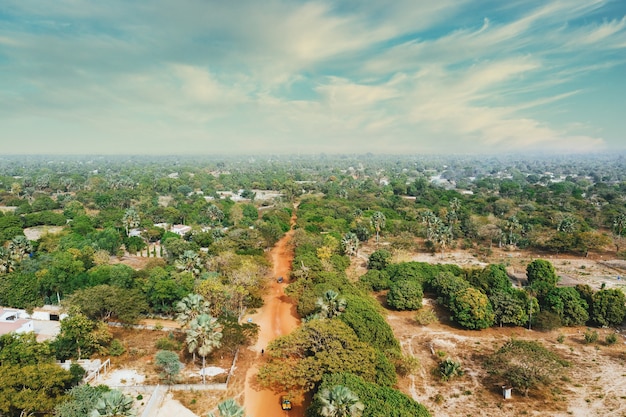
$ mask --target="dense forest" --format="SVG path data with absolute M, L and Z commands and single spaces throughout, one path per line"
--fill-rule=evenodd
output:
M 304 323 L 296 332 L 276 340 L 267 349 L 268 362 L 259 375 L 260 382 L 275 389 L 317 393 L 309 411 L 312 416 L 320 415 L 328 396 L 339 385 L 365 405 L 364 416 L 375 416 L 392 403 L 397 416 L 429 415 L 426 409 L 394 388 L 398 375 L 409 374 L 416 365 L 402 353 L 373 293 L 385 292 L 388 308 L 419 311 L 425 294 L 436 299 L 462 328 L 479 330 L 496 325 L 553 328 L 561 326 L 618 326 L 626 314 L 626 296 L 618 289 L 560 286 L 552 263 L 539 258 L 528 265 L 526 287 L 513 286 L 504 265 L 494 264 L 479 269 L 417 262 L 393 263 L 391 254 L 396 250 L 441 253 L 458 248 L 485 255 L 494 250 L 531 250 L 539 254 L 566 253 L 583 257 L 597 252 L 626 260 L 626 167 L 623 156 L 607 155 L 558 157 L 377 156 L 369 155 L 218 157 L 2 157 L 0 165 L 0 306 L 30 309 L 47 304 L 61 304 L 70 315 L 61 322 L 61 333 L 52 342 L 38 343 L 28 336 L 0 336 L 0 398 L 11 398 L 28 374 L 33 396 L 0 403 L 0 411 L 10 416 L 26 412 L 52 413 L 55 405 L 72 396 L 64 393 L 80 380 L 79 370 L 50 372 L 52 360 L 85 357 L 119 349 L 120 342 L 112 338 L 105 322 L 135 323 L 142 317 L 179 317 L 193 310 L 193 303 L 203 306 L 200 316 L 186 321 L 191 331 L 218 321 L 223 326 L 217 347 L 250 343 L 255 333 L 236 319 L 247 309 L 260 307 L 270 266 L 266 253 L 290 227 L 290 216 L 297 211 L 292 280 L 288 290 Z M 367 258 L 367 272 L 354 281 L 345 272 L 366 243 L 378 246 Z M 38 380 L 52 378 L 44 395 Z M 121 261 L 124 257 L 142 261 L 133 267 Z

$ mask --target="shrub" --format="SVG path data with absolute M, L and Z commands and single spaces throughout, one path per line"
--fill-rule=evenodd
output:
M 416 312 L 415 318 L 416 322 L 420 325 L 426 325 L 434 323 L 438 321 L 437 317 L 435 313 L 432 309 L 423 307 Z
M 393 282 L 387 295 L 387 304 L 392 308 L 399 310 L 416 310 L 422 307 L 422 302 L 423 292 L 421 284 L 415 281 L 402 280 L 400 281 Z
M 606 335 L 605 341 L 607 345 L 612 345 L 616 343 L 618 339 L 618 338 L 617 334 L 613 333 Z
M 456 362 L 449 358 L 444 359 L 438 366 L 438 372 L 441 377 L 442 381 L 447 381 L 455 376 L 462 376 L 464 373 L 461 367 L 461 362 Z
M 108 350 L 110 355 L 116 357 L 121 355 L 125 352 L 125 348 L 121 342 L 117 339 L 113 339 L 110 345 Z
M 598 332 L 594 330 L 588 329 L 587 329 L 584 334 L 584 339 L 585 343 L 590 344 L 595 343 L 598 339 Z
M 155 344 L 155 347 L 160 350 L 174 351 L 178 351 L 181 347 L 179 342 L 173 338 L 169 337 L 165 337 L 158 339 Z

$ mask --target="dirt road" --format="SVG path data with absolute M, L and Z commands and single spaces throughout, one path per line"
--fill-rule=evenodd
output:
M 294 399 L 292 411 L 287 412 L 281 411 L 280 399 L 281 395 L 268 390 L 261 390 L 256 383 L 256 374 L 264 359 L 261 353 L 267 346 L 270 341 L 282 335 L 288 334 L 298 327 L 300 322 L 295 310 L 295 306 L 284 293 L 284 289 L 287 284 L 293 255 L 290 243 L 293 233 L 292 229 L 277 243 L 271 252 L 274 275 L 263 307 L 254 314 L 247 316 L 260 326 L 259 336 L 256 345 L 252 347 L 258 354 L 256 361 L 247 371 L 245 385 L 245 397 L 244 406 L 249 417 L 265 417 L 269 415 L 277 416 L 282 415 L 293 417 L 304 417 L 304 407 L 299 399 Z M 277 282 L 277 277 L 283 277 L 283 283 Z M 294 216 L 292 223 L 296 220 Z

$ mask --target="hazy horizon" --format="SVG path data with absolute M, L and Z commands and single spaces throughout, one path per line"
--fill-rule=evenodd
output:
M 626 84 L 626 2 L 606 0 L 538 0 L 509 2 L 444 0 L 436 2 L 285 1 L 224 3 L 215 1 L 189 0 L 174 3 L 158 0 L 143 2 L 71 0 L 4 0 L 0 12 L 0 153 L 4 155 L 204 155 L 433 154 L 485 155 L 506 154 L 601 154 L 626 152 L 626 129 L 623 112 Z

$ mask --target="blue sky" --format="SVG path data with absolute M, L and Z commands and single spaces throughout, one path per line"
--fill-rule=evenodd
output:
M 217 1 L 201 0 L 1 0 L 0 5 L 0 153 L 147 154 L 390 153 L 607 152 L 626 150 L 626 1 L 620 0 L 465 1 L 461 0 L 327 1 L 259 0 Z

